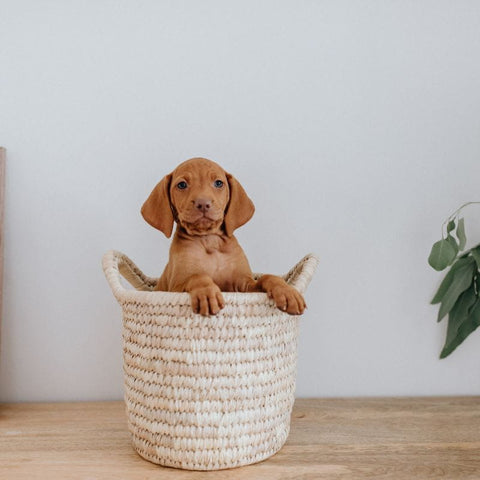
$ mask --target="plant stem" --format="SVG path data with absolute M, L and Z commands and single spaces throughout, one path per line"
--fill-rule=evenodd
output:
M 472 202 L 467 202 L 462 205 L 452 214 L 446 219 L 442 225 L 442 238 L 445 238 L 444 232 L 445 226 L 446 225 L 457 216 L 462 209 L 470 205 L 475 204 L 480 204 L 480 201 L 470 201 Z

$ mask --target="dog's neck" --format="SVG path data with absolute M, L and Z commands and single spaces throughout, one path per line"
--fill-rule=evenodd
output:
M 196 243 L 204 249 L 206 253 L 223 252 L 229 250 L 229 245 L 235 241 L 233 235 L 232 237 L 228 237 L 223 229 L 219 229 L 211 233 L 192 235 L 187 232 L 184 228 L 177 224 L 175 235 L 176 240 L 180 242 Z

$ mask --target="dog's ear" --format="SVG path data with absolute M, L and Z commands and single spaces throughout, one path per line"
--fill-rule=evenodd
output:
M 172 233 L 174 221 L 169 192 L 172 175 L 170 174 L 162 179 L 155 187 L 141 208 L 141 213 L 144 219 L 153 227 L 161 231 L 169 238 Z
M 230 238 L 235 230 L 250 220 L 254 213 L 255 209 L 254 205 L 239 182 L 232 175 L 227 173 L 226 175 L 229 186 L 230 196 L 224 219 L 225 230 Z

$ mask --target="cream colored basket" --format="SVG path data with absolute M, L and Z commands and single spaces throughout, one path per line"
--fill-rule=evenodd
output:
M 157 279 L 146 277 L 126 255 L 111 250 L 103 257 L 103 268 L 111 289 L 123 310 L 125 398 L 129 426 L 136 451 L 147 460 L 162 465 L 193 470 L 212 470 L 236 467 L 261 461 L 277 452 L 283 445 L 289 433 L 290 415 L 294 400 L 297 354 L 298 318 L 279 311 L 265 293 L 224 293 L 225 307 L 217 316 L 205 317 L 192 313 L 188 293 L 153 292 Z M 314 255 L 308 255 L 283 277 L 302 293 L 307 287 L 319 261 Z M 120 274 L 129 281 L 136 290 L 128 290 L 121 285 Z

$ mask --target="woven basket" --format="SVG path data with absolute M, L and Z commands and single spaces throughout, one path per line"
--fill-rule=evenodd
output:
M 128 257 L 121 253 L 110 250 L 103 258 L 103 268 L 113 293 L 123 309 L 125 399 L 129 426 L 136 451 L 147 460 L 162 465 L 192 470 L 214 470 L 236 467 L 261 461 L 277 452 L 287 439 L 294 397 L 297 353 L 298 318 L 279 311 L 265 293 L 223 293 L 225 306 L 217 316 L 205 317 L 192 313 L 188 293 L 153 292 L 157 279 L 145 276 Z M 283 277 L 302 293 L 307 288 L 318 262 L 314 255 L 308 255 Z M 128 290 L 121 285 L 120 274 L 136 289 Z

